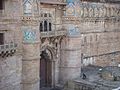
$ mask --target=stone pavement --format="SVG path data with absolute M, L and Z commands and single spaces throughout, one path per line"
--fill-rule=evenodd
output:
M 51 90 L 51 88 L 43 87 L 44 88 L 40 88 L 40 90 Z
M 54 88 L 46 87 L 42 87 L 44 88 L 40 88 L 40 90 L 62 90 L 59 88 Z

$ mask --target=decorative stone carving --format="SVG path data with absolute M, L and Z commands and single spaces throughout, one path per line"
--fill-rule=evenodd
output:
M 107 15 L 107 9 L 108 8 L 104 7 L 104 15 L 102 16 L 106 17 Z
M 84 9 L 81 5 L 80 7 L 80 17 L 83 17 L 84 15 Z
M 28 0 L 24 2 L 23 8 L 24 14 L 32 14 L 32 1 L 30 0 Z
M 77 16 L 81 15 L 81 8 L 79 4 L 80 3 L 76 3 L 75 7 L 76 5 L 75 9 L 76 13 L 75 11 L 76 15 Z
M 104 11 L 103 12 L 103 7 L 100 7 L 99 12 L 99 17 L 103 17 Z
M 66 8 L 67 8 L 66 10 L 66 14 L 67 18 L 66 19 L 70 21 L 74 19 L 77 20 L 74 18 L 77 17 L 81 17 L 81 20 L 92 21 L 96 20 L 95 17 L 96 19 L 97 17 L 97 21 L 106 20 L 112 20 L 109 18 L 114 17 L 116 17 L 118 21 L 119 14 L 120 16 L 120 11 L 118 7 L 115 8 L 114 6 L 110 6 L 106 4 L 102 3 L 90 3 L 80 2 L 80 3 L 76 1 L 73 2 L 73 0 L 69 3 L 68 4 Z M 71 17 L 71 16 L 75 16 L 75 17 Z M 102 19 L 105 18 L 107 19 Z
M 68 28 L 69 26 L 68 31 L 68 36 L 73 37 L 79 36 L 80 34 L 80 32 L 78 28 L 77 28 L 73 25 L 69 25 Z
M 75 15 L 75 5 L 74 7 L 73 3 L 70 3 L 66 8 L 66 15 Z
M 120 13 L 120 9 L 118 8 L 116 8 L 116 16 L 119 17 Z
M 99 11 L 98 7 L 95 7 L 94 10 L 94 17 L 98 17 L 99 15 Z
M 8 44 L 0 45 L 0 57 L 4 58 L 9 56 L 13 56 L 16 52 L 17 48 L 17 44 L 13 43 Z
M 114 13 L 114 8 L 112 6 L 111 9 L 111 17 L 115 16 L 114 15 L 114 14 L 113 11 Z
M 92 7 L 89 7 L 89 17 L 93 17 L 93 15 L 94 11 Z
M 84 17 L 88 17 L 88 8 L 86 7 L 84 7 Z

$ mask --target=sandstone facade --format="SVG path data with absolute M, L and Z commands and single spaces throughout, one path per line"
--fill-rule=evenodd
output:
M 39 90 L 39 86 L 44 84 L 52 87 L 60 85 L 65 83 L 67 81 L 79 77 L 81 72 L 81 68 L 88 65 L 105 66 L 118 66 L 120 63 L 120 31 L 119 23 L 120 17 L 120 11 L 119 13 L 120 8 L 119 4 L 115 3 L 86 2 L 82 2 L 79 0 L 2 0 L 3 6 L 0 11 L 0 44 L 1 42 L 0 49 L 0 90 Z

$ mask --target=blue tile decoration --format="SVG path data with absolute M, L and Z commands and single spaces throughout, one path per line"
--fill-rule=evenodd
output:
M 80 36 L 80 30 L 73 25 L 69 25 L 68 32 L 68 36 L 73 37 L 75 37 L 78 36 L 76 37 Z
M 23 35 L 23 41 L 26 43 L 35 43 L 35 42 L 37 38 L 36 32 L 31 30 L 30 28 L 26 28 L 25 30 L 24 28 Z

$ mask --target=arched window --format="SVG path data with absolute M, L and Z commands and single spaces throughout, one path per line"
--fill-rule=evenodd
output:
M 40 26 L 40 32 L 43 32 L 43 25 L 41 21 Z
M 51 23 L 49 23 L 49 31 L 51 31 L 52 30 L 51 25 Z
M 52 17 L 51 14 L 47 13 L 43 13 L 42 15 L 41 13 L 41 16 L 43 19 L 40 24 L 40 29 L 39 27 L 40 32 L 43 32 L 52 31 L 52 27 L 51 18 L 49 17 Z
M 47 31 L 47 21 L 44 21 L 44 31 Z
M 44 17 L 47 17 L 47 14 L 45 12 Z

